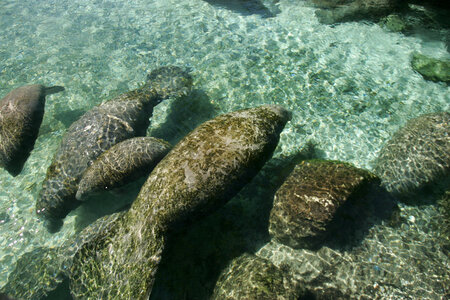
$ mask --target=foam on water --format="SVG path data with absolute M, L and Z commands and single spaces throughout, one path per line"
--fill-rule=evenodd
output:
M 73 0 L 16 1 L 8 0 L 0 3 L 0 93 L 2 97 L 14 88 L 25 84 L 64 85 L 66 92 L 47 97 L 46 111 L 40 134 L 35 147 L 21 174 L 13 179 L 5 170 L 0 170 L 0 213 L 5 222 L 0 222 L 0 287 L 6 283 L 7 277 L 20 255 L 39 246 L 58 246 L 73 233 L 74 215 L 68 217 L 62 230 L 56 234 L 48 234 L 33 210 L 46 170 L 71 119 L 99 103 L 137 86 L 145 80 L 146 73 L 157 66 L 173 64 L 190 68 L 194 81 L 194 93 L 182 109 L 175 107 L 179 100 L 168 100 L 156 107 L 150 132 L 171 141 L 175 141 L 201 121 L 216 114 L 263 104 L 280 104 L 293 111 L 293 119 L 284 130 L 276 155 L 290 155 L 312 140 L 327 158 L 342 160 L 369 169 L 383 144 L 409 119 L 424 113 L 450 110 L 450 90 L 447 84 L 426 81 L 410 67 L 412 52 L 419 51 L 441 57 L 449 56 L 444 44 L 436 41 L 426 42 L 417 37 L 388 32 L 375 23 L 354 22 L 331 26 L 319 24 L 313 9 L 293 0 L 279 1 L 280 13 L 272 18 L 264 18 L 257 14 L 246 15 L 198 0 L 166 1 L 93 1 Z M 414 210 L 414 219 L 423 222 L 437 214 L 433 209 L 418 210 Z M 431 260 L 448 267 L 448 258 L 438 251 Z M 367 247 L 366 254 L 374 251 L 373 247 Z M 375 233 L 371 238 L 380 243 Z

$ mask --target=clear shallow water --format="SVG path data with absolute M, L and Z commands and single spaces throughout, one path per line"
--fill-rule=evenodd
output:
M 450 110 L 450 89 L 446 84 L 427 81 L 410 67 L 411 55 L 415 50 L 438 57 L 450 57 L 443 43 L 386 31 L 374 23 L 354 22 L 331 26 L 319 24 L 314 14 L 315 9 L 294 1 L 280 1 L 278 14 L 271 18 L 263 18 L 257 14 L 250 15 L 212 5 L 203 1 L 46 1 L 3 1 L 0 5 L 0 97 L 19 86 L 32 83 L 65 86 L 66 92 L 47 97 L 45 116 L 36 145 L 21 174 L 14 178 L 1 169 L 0 211 L 6 221 L 0 224 L 0 286 L 4 285 L 8 275 L 20 255 L 39 246 L 57 246 L 72 234 L 75 221 L 74 215 L 68 217 L 61 232 L 53 235 L 47 233 L 32 211 L 48 166 L 68 125 L 82 113 L 91 107 L 137 86 L 145 80 L 146 72 L 158 66 L 173 64 L 190 68 L 194 81 L 194 94 L 186 99 L 173 99 L 160 104 L 155 110 L 149 134 L 175 142 L 199 123 L 220 113 L 257 105 L 278 103 L 292 110 L 293 118 L 283 132 L 276 156 L 293 154 L 310 140 L 314 142 L 325 158 L 342 160 L 370 170 L 379 150 L 395 131 L 409 119 L 424 113 Z M 426 225 L 439 214 L 433 206 L 417 207 L 402 206 L 401 215 L 414 223 L 391 233 L 383 226 L 373 228 L 362 256 L 368 257 L 380 243 L 396 256 L 403 249 L 384 241 L 380 236 L 388 236 L 392 242 L 405 235 L 406 243 L 418 243 L 413 252 L 406 252 L 401 261 L 414 267 L 427 266 L 428 271 L 412 280 L 442 281 L 442 271 L 436 271 L 440 279 L 433 278 L 433 271 L 440 268 L 449 271 L 449 259 L 438 250 L 430 252 L 427 246 L 433 244 L 435 235 Z M 386 262 L 391 266 L 398 264 L 397 259 Z M 422 255 L 424 259 L 408 260 Z

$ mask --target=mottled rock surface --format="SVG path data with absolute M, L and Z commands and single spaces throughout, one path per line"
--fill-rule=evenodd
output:
M 274 265 L 268 260 L 249 254 L 245 254 L 233 260 L 222 273 L 218 280 L 211 299 L 214 300 L 238 300 L 242 299 L 253 300 L 294 300 L 299 299 L 301 292 L 295 285 L 288 273 L 283 271 Z
M 11 175 L 15 176 L 20 173 L 35 144 L 44 113 L 46 95 L 55 93 L 65 90 L 61 86 L 47 87 L 40 85 L 27 85 L 16 89 L 7 94 L 0 102 L 0 166 L 6 169 Z
M 202 124 L 181 140 L 153 170 L 130 209 L 123 217 L 114 222 L 109 231 L 101 234 L 77 253 L 71 273 L 71 285 L 73 295 L 81 299 L 89 298 L 102 299 L 146 299 L 150 295 L 158 266 L 164 249 L 172 233 L 178 232 L 200 217 L 212 212 L 232 198 L 260 169 L 271 156 L 278 142 L 280 134 L 291 114 L 280 106 L 263 106 L 222 115 Z
M 69 127 L 48 169 L 36 206 L 37 213 L 49 220 L 58 220 L 64 218 L 69 212 L 80 204 L 75 198 L 79 181 L 84 171 L 102 153 L 118 143 L 132 137 L 145 135 L 153 109 L 161 100 L 173 95 L 181 95 L 186 93 L 192 85 L 192 79 L 187 73 L 176 67 L 163 67 L 151 72 L 145 85 L 139 89 L 123 94 L 92 109 L 86 113 Z
M 133 181 L 145 175 L 148 175 L 162 158 L 168 153 L 172 146 L 167 142 L 163 140 L 150 137 L 136 137 L 124 141 L 113 146 L 97 158 L 85 171 L 80 181 L 76 195 L 77 200 L 82 200 L 89 194 L 97 191 L 113 189 Z
M 432 184 L 449 177 L 450 161 L 450 114 L 446 112 L 426 114 L 413 119 L 409 120 L 404 127 L 397 131 L 389 141 L 383 147 L 377 159 L 374 171 L 382 180 L 382 185 L 390 192 L 399 195 L 408 195 L 414 193 L 430 184 Z
M 426 79 L 434 81 L 440 81 L 450 83 L 450 60 L 441 60 L 429 57 L 425 55 L 416 52 L 413 55 L 411 63 L 413 69 L 419 73 Z
M 327 231 L 329 225 L 334 219 L 339 208 L 347 202 L 363 193 L 369 184 L 378 181 L 377 177 L 367 171 L 355 167 L 349 164 L 336 161 L 310 160 L 298 164 L 275 195 L 273 208 L 270 215 L 269 233 L 277 241 L 294 248 L 304 248 L 313 247 L 321 242 Z
M 387 15 L 399 9 L 402 5 L 401 1 L 395 0 L 372 0 L 368 1 L 364 0 L 312 0 L 313 6 L 320 8 L 320 9 L 316 11 L 316 15 L 321 23 L 328 24 L 366 19 L 376 19 Z

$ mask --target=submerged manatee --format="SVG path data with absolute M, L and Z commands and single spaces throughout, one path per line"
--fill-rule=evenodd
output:
M 118 143 L 132 137 L 145 135 L 153 109 L 161 100 L 173 96 L 187 94 L 192 84 L 192 79 L 188 74 L 178 67 L 163 67 L 151 72 L 148 76 L 147 81 L 141 88 L 128 92 L 95 107 L 86 113 L 69 127 L 48 169 L 36 206 L 37 214 L 43 216 L 50 221 L 49 225 L 53 227 L 73 209 L 81 203 L 75 197 L 81 176 L 88 166 L 102 153 Z
M 163 140 L 151 137 L 136 137 L 124 141 L 113 146 L 102 154 L 98 158 L 84 173 L 80 181 L 76 195 L 77 200 L 82 200 L 91 193 L 100 190 L 110 190 L 130 182 L 150 173 L 159 161 L 168 153 L 171 148 L 170 144 Z
M 10 174 L 14 176 L 18 175 L 21 171 L 34 146 L 44 114 L 45 100 L 45 96 L 65 90 L 60 86 L 47 87 L 40 85 L 27 85 L 16 89 L 7 94 L 0 102 L 0 166 L 6 169 Z
M 388 142 L 383 146 L 377 159 L 374 171 L 382 180 L 382 184 L 389 192 L 401 197 L 405 200 L 414 194 L 429 186 L 437 183 L 441 181 L 449 180 L 450 170 L 450 113 L 446 112 L 439 112 L 437 113 L 425 114 L 410 120 L 402 128 L 398 130 Z
M 271 156 L 278 142 L 280 133 L 290 118 L 290 112 L 278 106 L 262 106 L 219 116 L 202 124 L 180 141 L 155 168 L 151 173 L 129 211 L 120 218 L 116 219 L 107 230 L 100 231 L 96 237 L 84 245 L 75 256 L 70 275 L 72 295 L 80 299 L 147 299 L 151 292 L 157 269 L 164 249 L 171 234 L 181 230 L 200 217 L 211 213 L 229 200 L 247 183 L 252 179 Z

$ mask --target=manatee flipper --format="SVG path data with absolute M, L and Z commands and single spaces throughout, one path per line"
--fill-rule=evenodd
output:
M 61 220 L 73 209 L 82 203 L 76 199 L 78 184 L 86 168 L 96 160 L 98 156 L 116 144 L 132 137 L 145 135 L 154 107 L 164 99 L 170 96 L 177 96 L 186 94 L 192 86 L 192 78 L 188 73 L 177 67 L 162 67 L 151 72 L 146 83 L 138 89 L 128 92 L 95 107 L 83 115 L 69 127 L 63 138 L 60 146 L 55 155 L 49 168 L 36 204 L 36 213 L 49 221 Z
M 86 196 L 96 191 L 113 189 L 133 181 L 145 175 L 148 175 L 157 164 L 170 150 L 171 146 L 168 142 L 152 137 L 136 137 L 124 141 L 113 146 L 98 157 L 85 171 L 79 183 L 76 195 L 77 200 L 84 200 Z
M 62 86 L 47 87 L 40 85 L 27 85 L 16 89 L 7 94 L 0 102 L 0 166 L 6 169 L 10 174 L 14 176 L 18 175 L 21 171 L 34 146 L 44 114 L 45 100 L 45 96 L 65 90 Z

